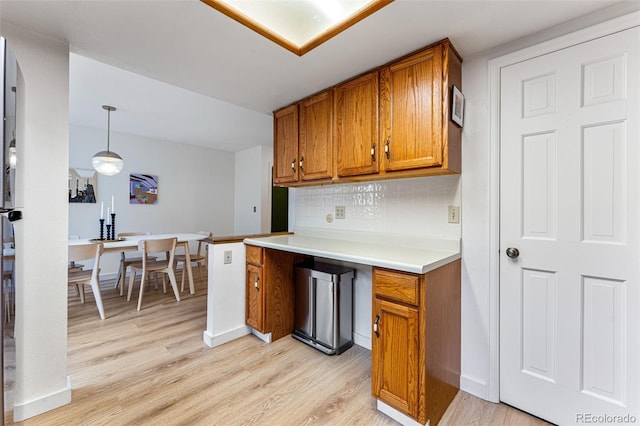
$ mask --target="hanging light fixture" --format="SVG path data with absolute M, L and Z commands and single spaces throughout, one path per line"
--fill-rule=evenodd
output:
M 94 169 L 99 173 L 108 176 L 112 176 L 117 174 L 122 170 L 124 163 L 122 158 L 116 153 L 109 150 L 110 138 L 110 113 L 117 108 L 103 104 L 102 108 L 108 111 L 107 143 L 107 150 L 96 153 L 92 158 L 92 164 Z

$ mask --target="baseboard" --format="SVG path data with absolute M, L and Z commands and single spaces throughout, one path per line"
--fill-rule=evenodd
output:
M 271 332 L 264 334 L 250 327 L 248 327 L 251 333 L 252 334 L 256 336 L 262 340 L 266 343 L 271 343 L 272 341 L 272 336 Z
M 71 402 L 71 380 L 70 376 L 67 376 L 67 384 L 66 388 L 31 401 L 21 404 L 14 404 L 13 411 L 14 422 L 18 422 L 68 404 Z
M 408 416 L 385 403 L 377 399 L 377 404 L 376 406 L 379 411 L 388 416 L 397 422 L 404 426 L 423 426 L 423 424 Z M 429 421 L 428 419 L 424 426 L 429 426 Z
M 211 335 L 206 329 L 203 333 L 203 340 L 206 345 L 212 348 L 226 343 L 251 333 L 251 329 L 244 325 L 234 329 L 230 330 L 217 335 Z
M 465 375 L 461 375 L 460 380 L 460 390 L 468 393 L 485 400 L 493 402 L 499 402 L 497 401 L 492 401 L 489 397 L 489 390 L 488 383 L 483 381 L 478 380 Z
M 354 339 L 354 344 L 356 344 L 366 349 L 371 350 L 372 346 L 372 341 L 370 336 L 368 336 L 355 332 L 354 333 L 353 337 Z

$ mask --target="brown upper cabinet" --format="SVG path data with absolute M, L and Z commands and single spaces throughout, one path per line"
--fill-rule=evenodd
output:
M 293 183 L 298 181 L 298 105 L 296 104 L 274 112 L 274 164 L 273 179 L 274 183 L 279 184 Z
M 383 173 L 389 178 L 398 173 L 398 177 L 456 173 L 461 173 L 461 129 L 450 120 L 450 109 L 451 95 L 453 84 L 461 90 L 461 59 L 448 40 L 444 40 L 418 52 L 382 67 L 380 71 L 380 140 L 383 145 Z
M 296 104 L 278 111 L 274 114 L 274 127 L 275 131 L 274 148 L 274 157 L 275 170 L 274 183 L 281 184 L 332 179 L 333 172 L 333 93 L 330 89 L 321 93 L 303 100 Z
M 293 186 L 304 184 L 357 181 L 461 173 L 461 129 L 449 119 L 452 87 L 462 88 L 461 58 L 447 38 L 415 52 L 274 113 L 274 184 Z
M 353 80 L 337 86 L 334 90 L 335 95 L 334 126 L 335 157 L 337 161 L 337 176 L 341 177 L 371 174 L 379 172 L 379 126 L 378 115 L 379 71 L 374 71 Z

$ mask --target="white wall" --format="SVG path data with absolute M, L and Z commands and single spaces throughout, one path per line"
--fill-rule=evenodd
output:
M 271 200 L 271 165 L 273 154 L 273 147 L 258 146 L 253 148 L 235 153 L 235 220 L 234 235 L 242 235 L 266 233 L 270 232 Z
M 115 196 L 116 222 L 116 232 L 142 231 L 156 233 L 211 231 L 218 235 L 231 235 L 234 229 L 234 153 L 146 138 L 112 131 L 110 144 L 112 150 L 124 158 L 124 170 L 116 176 L 98 176 L 97 189 L 97 203 L 69 203 L 69 235 L 78 235 L 82 238 L 97 238 L 99 233 L 100 202 L 104 200 L 104 209 L 111 205 L 111 197 Z M 70 168 L 91 169 L 91 158 L 96 152 L 106 149 L 106 129 L 98 129 L 70 126 Z M 129 204 L 129 173 L 144 173 L 158 176 L 158 204 L 152 205 Z M 107 254 L 101 264 L 103 276 L 117 272 L 118 254 Z M 116 119 L 116 115 L 126 113 L 118 110 L 112 113 L 112 121 Z
M 262 207 L 261 224 L 261 233 L 267 233 L 271 232 L 271 220 L 272 198 L 272 175 L 273 153 L 273 146 L 262 146 L 262 158 L 260 163 L 262 169 L 261 202 Z
M 236 153 L 235 162 L 235 189 L 236 193 L 235 202 L 235 212 L 236 210 L 234 233 L 236 235 L 251 234 L 257 234 L 261 232 L 261 215 L 262 211 L 261 198 L 261 146 L 242 151 Z
M 245 247 L 242 242 L 226 244 L 209 244 L 209 261 L 208 290 L 207 299 L 207 325 L 203 335 L 204 342 L 210 347 L 218 346 L 239 337 L 250 333 L 250 329 L 245 324 Z M 224 264 L 224 254 L 227 250 L 232 252 L 232 264 Z
M 24 220 L 15 223 L 16 267 L 16 311 L 15 326 L 16 358 L 14 420 L 21 420 L 67 403 L 71 400 L 71 392 L 67 378 L 67 289 L 66 278 L 68 205 L 60 200 L 67 188 L 69 92 L 68 45 L 27 32 L 9 23 L 2 22 L 1 31 L 15 54 L 19 67 L 17 86 L 17 130 L 16 135 L 18 160 L 16 182 L 16 205 L 24 208 Z

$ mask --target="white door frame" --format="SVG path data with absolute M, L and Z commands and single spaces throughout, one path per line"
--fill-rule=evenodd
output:
M 575 32 L 489 61 L 490 131 L 489 139 L 490 143 L 490 213 L 490 293 L 489 338 L 490 361 L 489 370 L 488 397 L 490 401 L 499 402 L 499 361 L 499 318 L 500 270 L 499 263 L 500 217 L 500 77 L 502 68 L 530 59 L 634 27 L 640 26 L 640 10 L 585 29 L 580 30 Z

